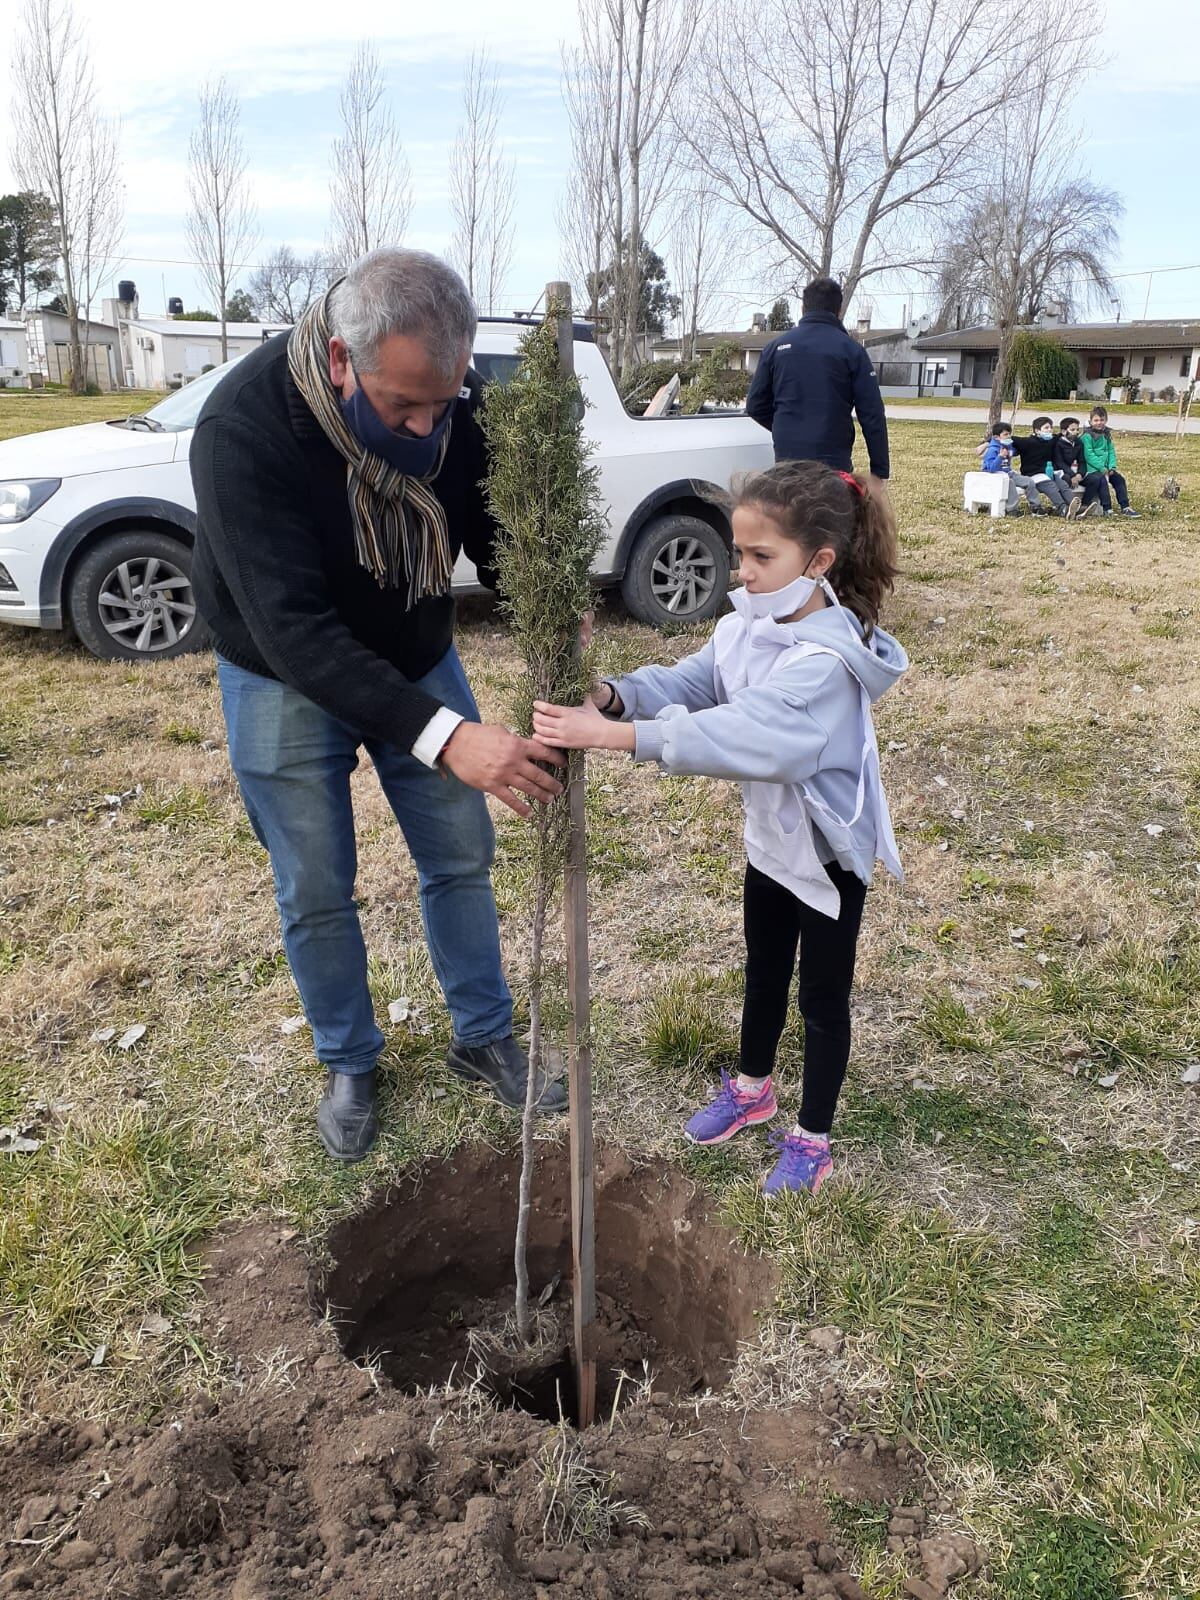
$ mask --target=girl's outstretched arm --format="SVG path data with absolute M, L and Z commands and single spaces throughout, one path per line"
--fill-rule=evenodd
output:
M 847 698 L 857 711 L 856 694 L 851 691 L 852 680 L 843 663 L 821 656 L 806 659 L 762 685 L 738 691 L 731 702 L 690 715 L 677 707 L 668 708 L 652 721 L 637 721 L 634 726 L 636 761 L 658 761 L 669 773 L 699 775 L 742 781 L 800 783 L 820 769 L 836 725 L 847 715 Z
M 600 713 L 589 700 L 579 707 L 573 708 L 557 706 L 544 702 L 535 702 L 533 717 L 534 727 L 545 742 L 558 749 L 605 749 L 634 751 L 636 739 L 633 723 L 612 720 Z
M 678 705 L 689 711 L 698 711 L 718 704 L 713 644 L 709 641 L 702 649 L 671 666 L 653 665 L 640 668 L 625 676 L 606 680 L 613 685 L 623 704 L 622 720 L 628 721 L 653 718 L 668 705 Z

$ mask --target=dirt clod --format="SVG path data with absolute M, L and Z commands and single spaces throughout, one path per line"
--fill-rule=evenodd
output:
M 945 1589 L 935 1585 L 918 1577 L 908 1577 L 904 1585 L 904 1594 L 914 1600 L 943 1600 Z
M 765 1555 L 762 1564 L 768 1577 L 800 1589 L 814 1570 L 812 1558 L 805 1552 L 791 1551 L 780 1551 Z
M 64 1571 L 78 1571 L 93 1565 L 101 1555 L 99 1545 L 83 1539 L 74 1539 L 65 1544 L 54 1559 L 55 1566 Z

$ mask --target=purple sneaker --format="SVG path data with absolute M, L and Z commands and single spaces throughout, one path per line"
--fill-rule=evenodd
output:
M 713 1145 L 726 1141 L 747 1126 L 766 1121 L 775 1115 L 778 1109 L 772 1081 L 768 1079 L 765 1088 L 756 1095 L 738 1090 L 735 1080 L 722 1070 L 722 1087 L 713 1100 L 690 1119 L 684 1132 L 688 1139 L 700 1145 Z
M 781 1151 L 776 1166 L 764 1181 L 764 1193 L 769 1196 L 785 1191 L 805 1191 L 815 1194 L 832 1170 L 832 1160 L 828 1140 L 824 1138 L 811 1138 L 790 1133 L 770 1134 L 770 1142 Z

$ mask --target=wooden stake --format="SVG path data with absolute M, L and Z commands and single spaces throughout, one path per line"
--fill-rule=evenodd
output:
M 588 952 L 585 793 L 585 754 L 579 751 L 569 753 L 568 792 L 570 827 L 564 890 L 564 909 L 570 1020 L 568 1040 L 569 1110 L 573 1274 L 573 1316 L 579 1428 L 587 1428 L 594 1422 L 596 1402 L 594 1168 L 592 1109 L 589 961 Z M 573 323 L 570 284 L 558 282 L 546 285 L 547 307 L 556 302 L 564 309 L 556 327 L 559 357 L 563 372 L 574 374 Z

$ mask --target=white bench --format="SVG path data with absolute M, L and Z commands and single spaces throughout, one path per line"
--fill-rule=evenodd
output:
M 998 472 L 969 471 L 964 474 L 963 487 L 964 511 L 974 513 L 982 509 L 987 510 L 992 517 L 1006 516 L 1010 479 L 1006 473 Z

